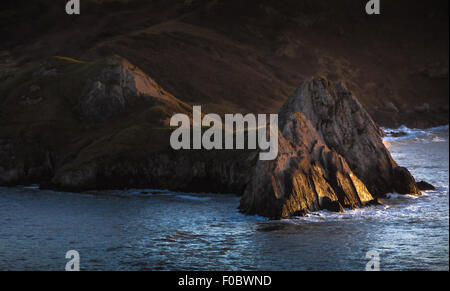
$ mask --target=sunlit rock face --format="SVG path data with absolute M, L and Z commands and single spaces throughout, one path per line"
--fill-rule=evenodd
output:
M 415 181 L 410 181 L 407 174 L 403 180 L 397 180 L 394 170 L 398 167 L 382 141 L 383 132 L 376 124 L 354 96 L 339 82 L 333 83 L 321 77 L 308 82 L 303 83 L 293 96 L 286 102 L 280 110 L 280 120 L 284 120 L 295 112 L 302 112 L 311 123 L 327 146 L 343 156 L 354 173 L 364 182 L 371 193 L 377 196 L 390 192 L 420 194 L 416 187 L 407 187 L 397 185 L 415 185 Z
M 288 217 L 294 215 L 300 215 L 325 208 L 336 211 L 342 211 L 342 207 L 355 208 L 370 202 L 374 199 L 365 186 L 351 170 L 344 158 L 335 151 L 331 150 L 322 140 L 308 119 L 301 112 L 289 116 L 279 134 L 279 155 L 275 161 L 259 161 L 254 171 L 252 180 L 247 187 L 241 201 L 240 209 L 244 212 L 274 218 Z
M 296 92 L 282 107 L 279 113 L 280 126 L 279 141 L 279 155 L 275 161 L 258 161 L 252 179 L 246 189 L 239 208 L 245 213 L 261 215 L 274 218 L 288 217 L 322 209 L 328 209 L 341 212 L 343 207 L 353 208 L 374 202 L 374 197 L 390 192 L 419 194 L 414 179 L 406 169 L 397 166 L 382 141 L 382 131 L 373 121 L 354 96 L 339 83 L 332 83 L 322 78 L 318 78 L 302 84 Z

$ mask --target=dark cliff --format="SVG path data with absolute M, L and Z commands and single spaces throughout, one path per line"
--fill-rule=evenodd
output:
M 65 1 L 7 1 L 2 1 L 0 20 L 0 185 L 34 184 L 65 190 L 103 189 L 132 187 L 244 194 L 241 205 L 242 212 L 282 217 L 325 208 L 340 211 L 344 207 L 361 207 L 387 192 L 418 193 L 414 179 L 407 170 L 397 165 L 382 143 L 380 126 L 395 127 L 404 124 L 411 127 L 425 127 L 448 123 L 448 1 L 383 1 L 382 16 L 369 16 L 364 13 L 364 1 L 285 1 L 278 3 L 269 0 L 183 1 L 173 0 L 83 1 L 81 16 L 68 16 L 64 12 Z M 255 151 L 173 151 L 168 144 L 171 131 L 167 122 L 174 113 L 190 113 L 193 105 L 201 105 L 205 113 L 280 113 L 280 155 L 274 162 L 260 162 Z M 313 76 L 325 76 L 312 81 Z

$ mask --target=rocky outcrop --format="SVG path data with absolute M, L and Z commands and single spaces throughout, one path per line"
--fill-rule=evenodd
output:
M 396 192 L 402 194 L 420 194 L 420 191 L 416 183 L 414 178 L 408 170 L 404 167 L 396 167 L 393 169 L 392 184 L 391 188 L 392 186 L 393 191 L 390 192 Z
M 144 99 L 148 106 L 160 104 L 179 107 L 178 101 L 172 95 L 161 88 L 156 82 L 134 65 L 127 60 L 119 56 L 113 56 L 105 59 L 103 67 L 96 76 L 87 81 L 82 94 L 79 98 L 76 110 L 82 120 L 90 122 L 102 122 L 121 113 L 129 106 L 135 103 L 140 99 Z
M 241 200 L 240 208 L 244 213 L 261 215 L 274 218 L 294 216 L 321 209 L 328 209 L 332 211 L 342 211 L 343 207 L 350 208 L 376 203 L 375 197 L 390 192 L 420 194 L 414 179 L 406 169 L 397 166 L 381 141 L 382 131 L 372 120 L 353 95 L 339 83 L 331 83 L 321 77 L 304 83 L 279 111 L 279 155 L 274 161 L 259 161 Z
M 273 218 L 288 217 L 294 215 L 302 215 L 308 212 L 324 209 L 335 211 L 342 211 L 343 207 L 354 208 L 370 203 L 374 199 L 366 187 L 352 171 L 344 158 L 335 151 L 330 149 L 322 140 L 318 133 L 304 114 L 297 112 L 285 120 L 279 134 L 279 155 L 274 161 L 259 161 L 253 173 L 253 177 L 246 189 L 241 201 L 240 208 L 243 212 L 250 214 L 256 214 Z
M 12 78 L 11 83 L 16 85 L 0 93 L 0 185 L 35 184 L 53 185 L 62 189 L 92 189 L 98 187 L 107 188 L 106 183 L 112 174 L 102 181 L 106 184 L 89 182 L 97 177 L 107 176 L 107 169 L 113 164 L 118 164 L 118 157 L 134 152 L 144 152 L 135 148 L 144 143 L 149 146 L 141 146 L 147 151 L 138 157 L 143 160 L 148 157 L 147 152 L 155 153 L 169 141 L 168 137 L 156 139 L 160 132 L 168 132 L 168 119 L 175 113 L 185 113 L 188 106 L 164 90 L 151 78 L 127 60 L 119 56 L 112 56 L 92 62 L 86 62 L 64 57 L 53 57 L 40 64 L 26 69 L 19 75 Z M 114 176 L 110 182 L 125 187 L 130 187 L 120 176 Z M 97 172 L 92 171 L 92 165 L 96 165 Z M 138 165 L 129 162 L 127 166 Z M 122 160 L 129 161 L 128 156 Z M 121 175 L 118 170 L 114 174 Z
M 382 142 L 383 132 L 376 124 L 354 96 L 339 82 L 333 83 L 323 78 L 318 78 L 308 82 L 304 82 L 290 99 L 280 108 L 279 117 L 281 124 L 297 111 L 303 113 L 312 124 L 325 144 L 344 157 L 352 170 L 364 183 L 372 194 L 379 196 L 389 192 L 397 192 L 403 194 L 409 193 L 418 194 L 418 190 L 414 187 L 415 183 L 409 175 L 397 175 L 400 170 L 394 171 L 398 166 Z M 403 185 L 410 185 L 409 187 Z
M 423 191 L 436 190 L 436 189 L 433 185 L 429 183 L 424 181 L 419 181 L 421 182 L 417 182 L 417 185 L 418 189 Z
M 27 73 L 31 79 L 16 91 L 7 94 L 2 103 L 8 114 L 0 117 L 0 185 L 11 185 L 37 183 L 46 188 L 75 191 L 94 189 L 153 188 L 184 191 L 232 193 L 243 194 L 240 207 L 244 213 L 261 215 L 273 218 L 288 217 L 322 209 L 341 212 L 345 209 L 378 203 L 376 198 L 390 192 L 419 194 L 416 183 L 407 169 L 398 167 L 382 143 L 382 132 L 352 94 L 339 83 L 332 83 L 322 78 L 303 83 L 297 91 L 279 111 L 279 154 L 274 161 L 259 161 L 257 151 L 205 151 L 174 151 L 168 146 L 171 130 L 166 121 L 175 113 L 190 113 L 192 108 L 165 91 L 148 76 L 125 59 L 115 56 L 102 61 L 87 63 L 69 59 L 58 59 L 57 77 L 62 81 L 57 83 L 53 74 L 34 76 L 33 72 Z M 21 93 L 42 93 L 42 101 L 32 106 L 21 105 Z M 77 90 L 67 90 L 67 97 L 61 98 L 59 87 L 78 88 Z M 21 122 L 25 115 L 29 123 Z M 53 116 L 55 120 L 48 120 L 48 116 Z

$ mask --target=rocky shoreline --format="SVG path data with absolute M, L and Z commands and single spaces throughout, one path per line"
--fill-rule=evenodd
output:
M 333 82 L 321 77 L 304 82 L 279 110 L 279 155 L 274 161 L 259 161 L 257 150 L 205 151 L 172 150 L 168 144 L 171 129 L 167 125 L 168 117 L 177 112 L 188 112 L 189 106 L 166 91 L 147 75 L 123 58 L 115 56 L 97 64 L 87 64 L 65 59 L 55 59 L 41 67 L 28 71 L 29 80 L 16 89 L 18 95 L 27 93 L 27 99 L 40 100 L 35 103 L 19 103 L 14 96 L 4 101 L 9 107 L 0 140 L 0 185 L 39 184 L 44 188 L 66 191 L 79 191 L 100 189 L 148 188 L 198 192 L 231 193 L 242 195 L 239 209 L 245 214 L 256 214 L 272 218 L 289 217 L 323 209 L 335 211 L 379 203 L 377 198 L 391 192 L 406 194 L 421 194 L 415 181 L 407 169 L 398 166 L 382 142 L 383 133 L 351 92 L 340 82 Z M 69 86 L 59 80 L 66 80 L 74 70 L 78 74 L 85 69 L 86 74 L 72 94 L 62 97 L 47 94 L 54 86 Z M 43 122 L 39 108 L 54 108 L 49 114 L 60 120 Z M 23 114 L 28 114 L 32 127 L 20 123 Z M 7 127 L 17 123 L 21 125 L 11 128 Z

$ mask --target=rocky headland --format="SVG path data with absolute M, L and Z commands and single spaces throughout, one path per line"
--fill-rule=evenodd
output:
M 2 161 L 0 169 L 0 185 L 39 183 L 41 187 L 71 191 L 96 189 L 151 188 L 185 191 L 233 193 L 242 195 L 240 208 L 242 212 L 275 218 L 288 217 L 322 209 L 337 211 L 380 202 L 376 199 L 389 192 L 416 194 L 420 192 L 408 170 L 397 165 L 382 142 L 383 133 L 351 92 L 340 82 L 333 82 L 321 77 L 304 82 L 279 110 L 279 155 L 274 161 L 260 161 L 256 150 L 205 151 L 173 150 L 168 145 L 170 129 L 167 121 L 174 113 L 189 112 L 189 106 L 166 91 L 140 69 L 119 56 L 113 56 L 95 64 L 57 57 L 31 69 L 26 73 L 19 89 L 6 102 L 10 109 L 2 112 L 12 121 L 27 112 L 35 128 L 19 123 L 8 139 L 1 138 L 0 156 Z M 47 93 L 57 89 L 75 72 L 86 76 L 79 81 L 77 93 L 59 98 Z M 61 122 L 45 121 L 39 111 L 56 103 L 50 116 L 59 116 Z M 38 100 L 24 103 L 23 100 Z
M 408 170 L 395 163 L 382 141 L 383 133 L 379 126 L 394 128 L 405 125 L 411 128 L 425 128 L 448 123 L 448 1 L 438 0 L 425 8 L 419 3 L 404 0 L 384 2 L 382 15 L 367 18 L 359 1 L 347 0 L 339 1 L 287 0 L 281 5 L 274 1 L 256 0 L 180 1 L 176 0 L 84 1 L 82 15 L 72 19 L 52 1 L 5 0 L 0 18 L 2 41 L 0 45 L 0 186 L 38 184 L 43 188 L 76 191 L 95 189 L 150 188 L 184 191 L 234 193 L 242 196 L 240 207 L 242 212 L 276 218 L 287 217 L 321 209 L 335 211 L 380 203 L 377 199 L 390 192 L 418 194 L 433 187 L 425 183 L 416 183 Z M 259 161 L 257 150 L 172 150 L 169 144 L 171 128 L 168 121 L 174 113 L 190 114 L 194 105 L 201 105 L 203 113 L 279 113 L 279 155 L 274 161 Z

